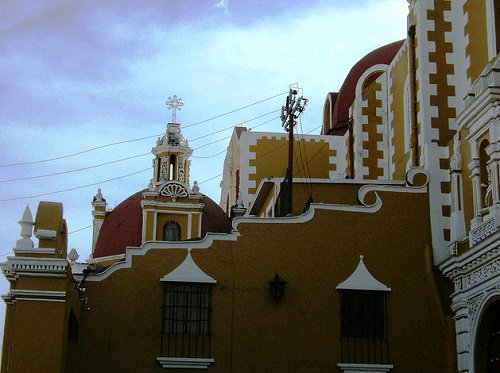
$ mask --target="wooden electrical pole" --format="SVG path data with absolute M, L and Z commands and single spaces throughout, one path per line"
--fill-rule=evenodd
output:
M 288 204 L 285 215 L 292 214 L 293 192 L 293 186 L 292 188 L 293 176 L 294 150 L 294 133 L 293 129 L 296 123 L 296 120 L 304 110 L 308 100 L 302 97 L 296 98 L 298 91 L 290 88 L 286 101 L 286 105 L 281 108 L 281 115 L 282 125 L 289 134 L 288 155 L 288 166 L 285 179 L 285 183 L 287 187 L 287 200 Z

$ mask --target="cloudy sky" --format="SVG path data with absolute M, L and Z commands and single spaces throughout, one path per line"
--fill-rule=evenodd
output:
M 5 261 L 19 237 L 19 219 L 27 203 L 35 214 L 39 200 L 62 201 L 69 231 L 69 247 L 76 248 L 82 261 L 89 256 L 91 237 L 91 199 L 99 186 L 111 208 L 133 193 L 146 187 L 152 175 L 150 150 L 170 119 L 164 100 L 175 94 L 183 99 L 184 106 L 177 116 L 193 149 L 191 182 L 197 179 L 203 192 L 219 203 L 220 195 L 220 176 L 231 127 L 240 124 L 258 131 L 282 131 L 277 115 L 290 85 L 296 82 L 310 101 L 302 118 L 302 132 L 319 133 L 322 116 L 322 106 L 327 93 L 338 90 L 351 66 L 372 49 L 406 37 L 407 2 L 402 0 L 251 0 L 152 0 L 146 1 L 91 0 L 81 1 L 51 0 L 2 0 L 0 4 L 0 238 L 0 261 Z M 3 295 L 9 287 L 1 275 L 0 290 Z

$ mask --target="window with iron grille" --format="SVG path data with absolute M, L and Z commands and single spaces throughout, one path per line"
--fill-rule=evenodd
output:
M 181 240 L 181 228 L 179 224 L 173 221 L 170 221 L 164 225 L 163 232 L 163 240 L 168 241 L 177 241 Z
M 356 363 L 387 363 L 389 359 L 388 343 L 386 325 L 385 298 L 385 292 L 377 291 L 349 290 L 341 290 L 341 326 L 342 348 L 342 361 Z
M 210 357 L 211 313 L 211 284 L 196 283 L 166 282 L 164 288 L 162 346 L 162 356 L 181 357 Z

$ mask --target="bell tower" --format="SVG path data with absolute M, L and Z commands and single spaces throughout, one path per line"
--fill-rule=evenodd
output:
M 153 165 L 153 177 L 149 184 L 148 190 L 143 193 L 142 199 L 143 219 L 142 242 L 151 241 L 174 241 L 200 238 L 203 203 L 203 196 L 199 191 L 199 187 L 196 180 L 190 188 L 189 172 L 190 164 L 189 158 L 192 154 L 192 150 L 181 132 L 181 125 L 176 122 L 176 111 L 181 109 L 183 105 L 182 100 L 175 95 L 167 100 L 166 105 L 172 112 L 172 120 L 168 124 L 164 135 L 158 139 L 151 152 L 154 156 Z
M 180 124 L 176 123 L 176 111 L 181 109 L 183 105 L 182 99 L 175 95 L 166 101 L 166 106 L 172 111 L 172 121 L 168 123 L 166 131 L 164 135 L 158 139 L 155 147 L 153 147 L 152 152 L 155 157 L 154 162 L 154 176 L 152 181 L 155 187 L 167 181 L 177 181 L 189 186 L 189 158 L 192 153 L 192 149 L 189 146 L 188 142 L 181 134 Z

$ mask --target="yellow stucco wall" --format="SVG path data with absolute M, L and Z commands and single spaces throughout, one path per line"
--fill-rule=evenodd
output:
M 284 177 L 288 166 L 288 138 L 264 137 L 257 139 L 256 145 L 251 145 L 249 151 L 255 154 L 255 158 L 250 160 L 250 166 L 256 168 L 256 173 L 249 174 L 249 180 L 255 181 L 257 187 L 248 187 L 248 194 L 254 194 L 258 185 L 263 178 L 274 177 Z M 330 149 L 329 143 L 325 140 L 311 141 L 305 140 L 297 136 L 294 142 L 294 178 L 329 178 L 329 171 L 335 171 L 336 167 L 334 164 L 330 164 L 330 157 L 336 156 L 336 149 Z
M 467 75 L 471 80 L 471 82 L 475 81 L 479 76 L 489 59 L 488 54 L 487 24 L 486 17 L 486 4 L 485 0 L 466 0 L 464 6 L 464 14 L 467 14 L 467 23 L 465 26 L 464 34 L 468 36 L 469 42 L 466 48 L 466 54 L 470 61 L 470 65 L 467 71 Z
M 391 141 L 393 152 L 391 161 L 394 165 L 394 169 L 391 177 L 395 179 L 404 179 L 406 172 L 406 166 L 410 157 L 410 151 L 405 149 L 405 136 L 410 136 L 410 133 L 405 133 L 405 115 L 410 119 L 410 116 L 404 112 L 405 105 L 404 101 L 405 93 L 405 82 L 408 77 L 408 51 L 406 45 L 396 61 L 391 67 L 390 73 L 392 78 L 390 88 L 390 94 L 392 98 L 390 109 L 392 113 L 392 121 L 390 124 L 393 134 Z M 410 128 L 410 122 L 407 127 Z M 411 110 L 408 106 L 407 110 Z
M 377 279 L 392 288 L 387 300 L 390 353 L 395 372 L 451 372 L 455 370 L 452 321 L 442 307 L 438 297 L 435 274 L 428 265 L 430 238 L 428 215 L 428 199 L 426 194 L 405 194 L 380 192 L 384 203 L 381 211 L 375 214 L 317 211 L 313 220 L 300 224 L 242 224 L 238 225 L 241 235 L 237 241 L 216 241 L 209 249 L 192 251 L 193 259 L 205 272 L 217 280 L 212 296 L 212 343 L 215 362 L 210 372 L 248 372 L 335 371 L 340 358 L 340 295 L 334 288 L 349 276 L 357 266 L 360 255 L 364 255 L 367 267 Z M 134 256 L 132 268 L 118 270 L 102 282 L 87 282 L 87 293 L 94 312 L 82 314 L 79 350 L 70 363 L 75 372 L 134 372 L 139 371 L 162 372 L 155 359 L 159 355 L 163 294 L 160 278 L 175 269 L 185 258 L 186 250 L 152 250 L 141 256 Z M 278 305 L 269 297 L 268 282 L 276 271 L 288 282 L 284 299 Z M 331 195 L 340 195 L 339 200 L 349 199 L 356 195 L 357 185 L 344 185 L 342 190 L 331 190 Z

